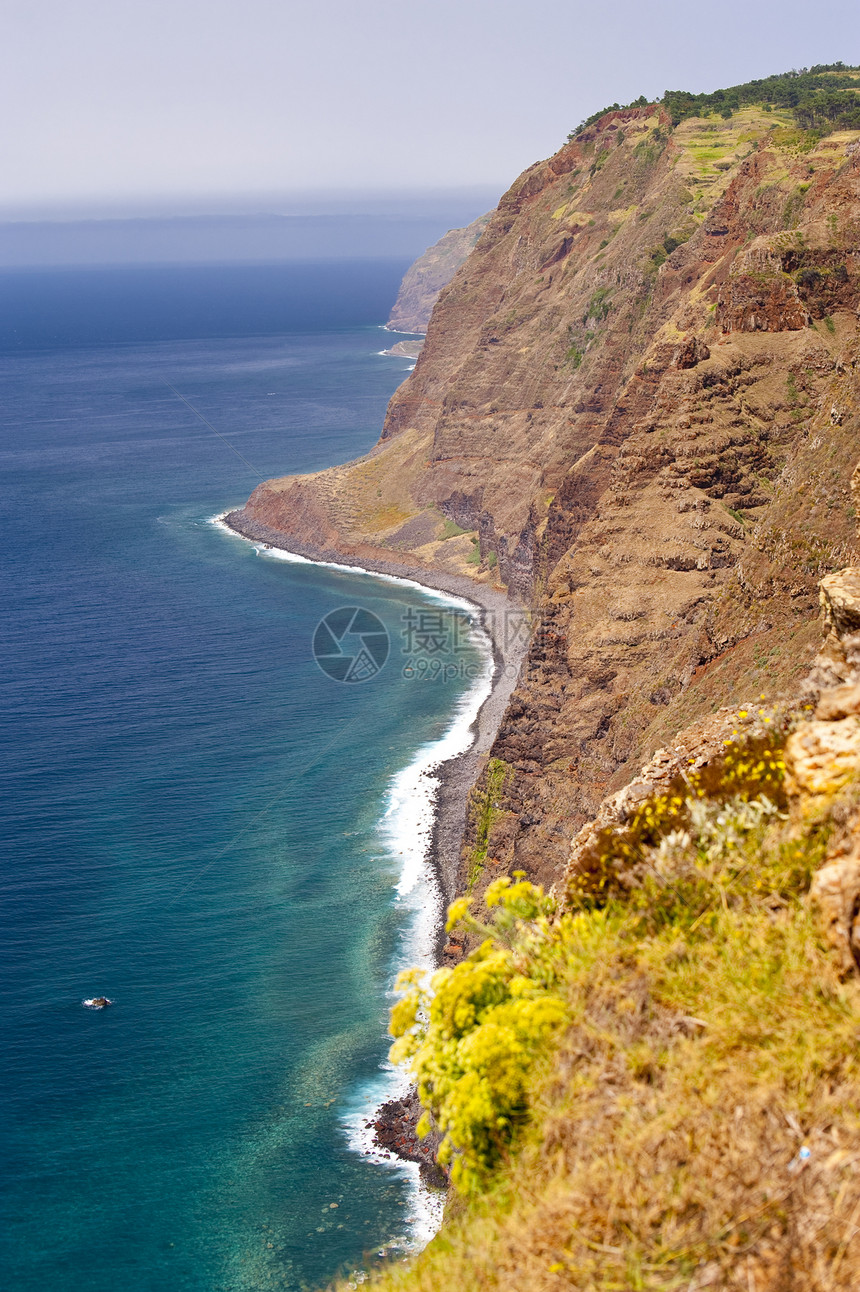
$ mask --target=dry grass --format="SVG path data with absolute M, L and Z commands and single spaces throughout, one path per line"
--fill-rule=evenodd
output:
M 860 985 L 841 981 L 803 901 L 810 875 L 824 855 L 825 833 L 786 842 L 784 824 L 765 814 L 757 823 L 738 799 L 735 819 L 730 804 L 714 805 L 709 820 L 691 840 L 677 835 L 651 854 L 651 873 L 633 898 L 565 915 L 556 926 L 556 954 L 571 1018 L 561 1047 L 546 1059 L 517 1148 L 476 1200 L 452 1202 L 443 1232 L 412 1265 L 395 1266 L 370 1281 L 374 1287 L 425 1292 L 451 1288 L 552 1292 L 565 1287 L 600 1292 L 737 1289 L 747 1292 L 847 1292 L 860 1284 Z

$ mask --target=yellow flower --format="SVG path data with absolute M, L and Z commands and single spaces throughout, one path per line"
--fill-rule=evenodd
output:
M 448 917 L 446 923 L 446 931 L 450 931 L 468 915 L 470 904 L 468 898 L 459 898 L 450 905 L 448 911 Z

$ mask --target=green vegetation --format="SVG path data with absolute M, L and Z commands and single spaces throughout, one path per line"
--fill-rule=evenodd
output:
M 471 808 L 472 821 L 475 832 L 475 842 L 470 859 L 467 885 L 470 892 L 484 867 L 488 854 L 490 830 L 498 811 L 497 800 L 502 793 L 510 772 L 508 765 L 502 760 L 494 758 L 489 760 L 484 777 L 482 789 L 478 790 L 473 797 Z
M 786 806 L 782 785 L 785 768 L 781 753 L 782 736 L 775 732 L 770 736 L 728 745 L 722 757 L 702 771 L 678 778 L 664 792 L 645 800 L 624 827 L 609 827 L 599 832 L 588 849 L 580 856 L 577 871 L 571 882 L 570 900 L 576 905 L 602 903 L 610 892 L 620 892 L 639 881 L 635 874 L 650 849 L 660 848 L 666 838 L 687 832 L 695 825 L 700 802 L 705 799 L 716 806 L 732 800 L 736 805 L 764 797 L 776 812 Z
M 450 519 L 446 519 L 443 525 L 442 538 L 446 540 L 469 532 Z
M 805 194 L 808 189 L 808 185 L 806 189 L 799 187 L 789 196 L 784 206 L 782 217 L 782 221 L 785 228 L 795 228 L 799 222 L 799 218 L 805 199 Z
M 459 1197 L 439 1238 L 410 1264 L 389 1267 L 372 1280 L 374 1287 L 430 1292 L 449 1286 L 534 1292 L 567 1287 L 602 1292 L 662 1292 L 694 1286 L 731 1286 L 733 1271 L 790 1269 L 797 1287 L 849 1289 L 857 1285 L 855 1162 L 859 1151 L 860 982 L 842 981 L 804 900 L 812 874 L 825 857 L 828 822 L 791 831 L 787 822 L 780 731 L 730 743 L 719 761 L 645 800 L 623 828 L 607 829 L 598 840 L 602 885 L 593 866 L 561 906 L 518 873 L 490 884 L 480 917 L 465 898 L 452 905 L 448 922 L 480 943 L 461 963 L 427 978 L 414 970 L 399 980 L 403 997 L 392 1013 L 393 1058 L 410 1066 L 426 1111 L 421 1130 L 436 1127 Z
M 692 230 L 682 232 L 680 231 L 673 235 L 667 233 L 664 237 L 663 242 L 663 247 L 668 256 L 669 255 L 692 236 Z
M 598 323 L 604 321 L 612 309 L 611 300 L 611 288 L 598 288 L 589 299 L 583 319 L 583 324 L 589 319 L 593 319 Z
M 593 176 L 603 168 L 609 156 L 609 149 L 601 149 L 596 155 L 593 163 L 590 168 L 590 174 Z
M 762 106 L 766 111 L 775 109 L 790 110 L 801 130 L 826 133 L 835 129 L 860 129 L 860 87 L 856 75 L 858 70 L 837 62 L 779 74 L 709 93 L 696 94 L 680 90 L 667 90 L 657 104 L 665 108 L 675 126 L 687 118 L 717 114 L 728 120 L 735 111 L 750 106 Z M 616 102 L 585 119 L 567 138 L 573 139 L 608 112 L 622 109 Z M 648 101 L 641 96 L 624 108 L 647 106 Z
M 674 251 L 691 237 L 695 226 L 676 230 L 673 234 L 666 233 L 661 244 L 652 248 L 644 265 L 645 273 L 655 273 Z
M 666 139 L 665 133 L 660 130 L 655 130 L 636 145 L 633 151 L 634 158 L 646 166 L 652 165 L 660 155 L 662 145 Z
M 685 91 L 667 91 L 662 101 L 676 124 L 688 117 L 706 115 L 715 112 L 726 118 L 745 106 L 759 105 L 791 110 L 799 127 L 806 130 L 821 128 L 860 128 L 860 100 L 856 94 L 860 87 L 851 69 L 839 62 L 771 76 L 707 94 L 695 95 Z

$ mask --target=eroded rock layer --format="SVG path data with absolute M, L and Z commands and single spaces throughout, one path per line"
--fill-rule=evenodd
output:
M 812 146 L 781 113 L 748 109 L 729 118 L 690 119 L 675 128 L 658 108 L 609 112 L 553 157 L 528 169 L 505 195 L 470 256 L 438 298 L 416 369 L 393 397 L 377 448 L 356 463 L 312 475 L 261 484 L 232 523 L 246 532 L 280 533 L 304 548 L 496 583 L 535 609 L 538 622 L 529 656 L 475 797 L 464 859 L 463 884 L 518 867 L 547 883 L 562 873 L 572 835 L 648 755 L 677 731 L 741 694 L 775 695 L 804 676 L 817 643 L 817 581 L 830 571 L 857 562 L 849 479 L 857 454 L 857 309 L 860 302 L 860 131 L 834 133 Z

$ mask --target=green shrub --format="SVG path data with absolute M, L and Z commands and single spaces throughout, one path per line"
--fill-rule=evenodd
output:
M 470 892 L 484 867 L 488 855 L 490 831 L 498 810 L 497 800 L 501 795 L 512 770 L 502 759 L 491 758 L 488 763 L 482 787 L 474 792 L 471 807 L 472 822 L 475 830 L 475 843 L 472 850 L 467 883 Z

